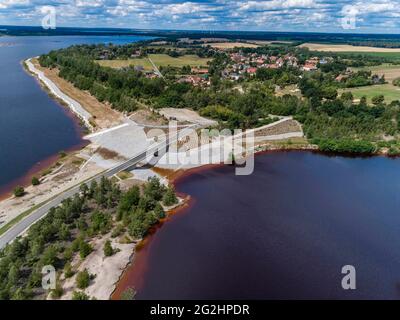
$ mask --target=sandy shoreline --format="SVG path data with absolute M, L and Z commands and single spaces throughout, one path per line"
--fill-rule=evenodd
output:
M 32 62 L 32 58 L 29 58 L 24 62 L 27 67 L 29 72 L 33 73 L 37 79 L 43 83 L 50 92 L 52 94 L 57 98 L 63 101 L 71 111 L 81 119 L 84 123 L 87 128 L 91 131 L 95 130 L 90 122 L 92 115 L 84 109 L 80 103 L 65 94 L 57 87 L 55 83 L 45 76 L 43 72 L 39 70 L 34 66 Z

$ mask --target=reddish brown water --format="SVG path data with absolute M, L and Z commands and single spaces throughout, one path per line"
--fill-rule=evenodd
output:
M 233 167 L 226 166 L 196 172 L 177 181 L 177 190 L 194 197 L 191 206 L 175 215 L 152 235 L 137 256 L 134 264 L 126 273 L 118 288 L 118 294 L 131 285 L 137 289 L 137 299 L 306 299 L 310 298 L 361 299 L 398 299 L 400 278 L 400 160 L 381 157 L 367 158 L 355 158 L 331 157 L 305 152 L 283 152 L 263 155 L 256 157 L 256 173 L 246 177 L 235 176 Z M 341 286 L 342 277 L 341 270 L 344 265 L 354 265 L 357 271 L 357 291 L 344 291 Z

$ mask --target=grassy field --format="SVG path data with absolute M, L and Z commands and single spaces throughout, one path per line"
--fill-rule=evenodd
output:
M 341 52 L 341 55 L 346 55 L 351 56 L 357 54 L 355 55 L 360 55 L 373 57 L 384 58 L 394 60 L 400 60 L 400 52 L 358 52 L 355 51 L 351 52 Z
M 171 57 L 166 54 L 150 54 L 149 56 L 156 66 L 166 66 L 179 67 L 188 66 L 194 67 L 207 66 L 207 62 L 211 60 L 207 58 L 201 58 L 196 55 L 186 55 L 181 57 L 175 58 Z M 148 58 L 138 58 L 140 59 L 116 60 L 104 60 L 98 61 L 100 65 L 115 68 L 119 68 L 129 66 L 142 66 L 146 70 L 152 70 L 152 65 Z
M 378 74 L 380 76 L 385 75 L 385 78 L 388 84 L 363 87 L 357 88 L 348 89 L 341 91 L 351 91 L 356 99 L 360 99 L 361 97 L 366 96 L 369 103 L 371 103 L 371 99 L 375 96 L 380 95 L 384 95 L 387 103 L 396 100 L 400 100 L 400 87 L 397 87 L 392 84 L 393 80 L 400 77 L 400 65 L 385 64 L 381 64 L 383 65 L 364 68 L 352 68 L 353 71 L 366 70 L 370 71 L 374 74 Z
M 371 103 L 371 99 L 375 96 L 380 95 L 385 95 L 385 101 L 389 103 L 395 100 L 400 100 L 400 87 L 396 87 L 391 84 L 385 84 L 383 85 L 377 85 L 364 87 L 341 90 L 341 92 L 349 91 L 353 93 L 355 99 L 360 99 L 364 96 L 367 97 L 368 102 Z

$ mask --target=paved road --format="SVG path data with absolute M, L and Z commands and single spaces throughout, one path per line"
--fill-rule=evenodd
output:
M 80 184 L 75 187 L 64 192 L 35 211 L 12 227 L 0 237 L 0 249 L 4 247 L 8 243 L 12 241 L 20 235 L 33 224 L 45 216 L 52 207 L 56 207 L 62 203 L 66 199 L 71 197 L 80 192 Z M 123 163 L 104 172 L 92 178 L 85 183 L 90 184 L 93 180 L 99 182 L 103 176 L 109 178 L 118 173 L 133 167 L 148 158 L 148 156 L 154 154 L 158 151 L 159 153 L 158 157 L 161 157 L 161 153 L 166 151 L 166 146 L 170 145 L 175 141 L 176 141 L 179 135 L 184 135 L 187 129 L 184 129 L 168 139 L 154 145 Z M 190 129 L 194 129 L 198 126 L 194 126 Z

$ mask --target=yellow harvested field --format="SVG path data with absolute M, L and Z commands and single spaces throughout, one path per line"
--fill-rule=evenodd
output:
M 300 47 L 307 48 L 313 51 L 332 52 L 368 52 L 391 53 L 400 53 L 400 48 L 380 48 L 376 47 L 358 46 L 346 45 L 324 44 L 309 43 L 305 43 L 298 46 Z
M 153 68 L 150 62 L 147 58 L 140 58 L 136 59 L 118 60 L 101 60 L 97 61 L 101 66 L 115 68 L 121 68 L 131 66 L 141 66 L 147 71 L 151 71 Z
M 195 55 L 186 55 L 179 57 L 175 58 L 168 56 L 170 55 L 162 54 L 151 54 L 149 55 L 153 62 L 158 66 L 167 66 L 180 67 L 187 66 L 196 67 L 207 66 L 207 63 L 212 59 L 204 58 L 200 58 L 199 56 Z
M 240 42 L 225 42 L 223 43 L 212 43 L 204 45 L 204 46 L 208 46 L 209 45 L 214 48 L 221 49 L 232 49 L 237 47 L 252 48 L 256 48 L 260 46 L 255 44 L 250 43 Z
M 248 41 L 248 43 L 255 44 L 260 46 L 273 45 L 286 44 L 290 44 L 294 42 L 292 41 L 283 41 L 275 40 L 271 41 L 263 40 L 250 40 L 252 41 Z

